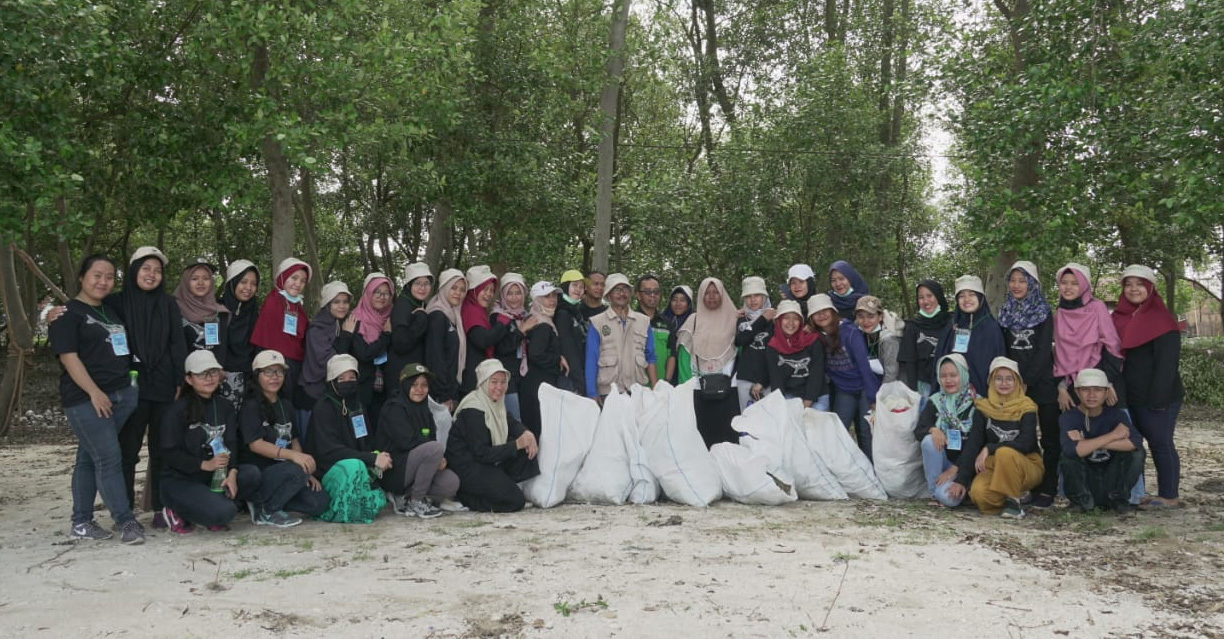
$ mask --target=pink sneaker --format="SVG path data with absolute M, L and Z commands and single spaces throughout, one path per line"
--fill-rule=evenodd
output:
M 194 530 L 194 526 L 179 517 L 173 510 L 168 507 L 164 507 L 159 514 L 161 515 L 165 523 L 171 532 L 177 534 L 191 534 Z

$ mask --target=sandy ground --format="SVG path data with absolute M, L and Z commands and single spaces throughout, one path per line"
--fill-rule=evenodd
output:
M 1183 509 L 1130 516 L 1075 515 L 1060 507 L 1016 522 L 930 507 L 924 502 L 803 502 L 776 509 L 721 502 L 704 510 L 666 504 L 615 508 L 571 504 L 510 515 L 461 513 L 426 522 L 383 513 L 372 526 L 312 522 L 282 532 L 238 519 L 230 531 L 179 536 L 152 530 L 145 546 L 69 541 L 69 480 L 75 448 L 60 426 L 24 432 L 0 445 L 0 637 L 421 637 L 973 637 L 1224 637 L 1224 427 L 1219 416 L 1188 410 L 1178 428 L 1183 462 Z M 112 524 L 99 503 L 98 522 Z

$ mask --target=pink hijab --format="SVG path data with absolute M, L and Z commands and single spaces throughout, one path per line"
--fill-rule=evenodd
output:
M 371 344 L 380 337 L 384 325 L 391 314 L 393 298 L 389 297 L 387 306 L 381 311 L 375 310 L 372 305 L 373 293 L 382 284 L 387 284 L 390 292 L 394 296 L 395 286 L 388 277 L 373 277 L 366 284 L 356 308 L 352 311 L 352 315 L 358 323 L 358 331 L 366 343 Z
M 1080 284 L 1082 305 L 1077 308 L 1059 308 L 1055 315 L 1055 352 L 1054 373 L 1056 377 L 1076 377 L 1081 370 L 1095 367 L 1099 361 L 1102 346 L 1119 359 L 1123 357 L 1120 339 L 1106 305 L 1092 296 L 1092 286 L 1085 273 L 1075 265 L 1067 265 L 1057 272 L 1059 281 L 1066 272 L 1073 272 Z

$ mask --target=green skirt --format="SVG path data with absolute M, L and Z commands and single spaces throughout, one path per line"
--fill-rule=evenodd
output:
M 378 513 L 386 505 L 386 499 L 382 490 L 373 485 L 371 477 L 364 463 L 356 459 L 345 459 L 335 464 L 323 477 L 322 485 L 330 498 L 330 507 L 318 517 L 325 521 L 336 523 L 371 523 Z

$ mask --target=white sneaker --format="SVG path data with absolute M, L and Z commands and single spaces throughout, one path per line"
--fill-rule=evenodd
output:
M 438 508 L 443 511 L 448 512 L 466 512 L 470 510 L 467 507 L 457 501 L 447 498 L 438 503 Z

